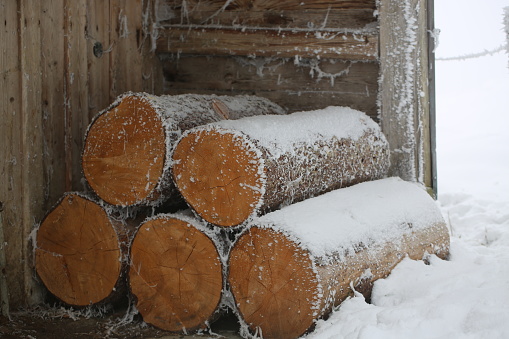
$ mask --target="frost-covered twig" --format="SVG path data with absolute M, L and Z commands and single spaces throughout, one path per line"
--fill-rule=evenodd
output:
M 478 58 L 486 56 L 490 56 L 500 52 L 503 51 L 508 48 L 507 44 L 498 47 L 492 50 L 485 50 L 481 52 L 476 53 L 472 53 L 459 56 L 449 57 L 436 58 L 437 61 L 465 61 L 463 60 Z

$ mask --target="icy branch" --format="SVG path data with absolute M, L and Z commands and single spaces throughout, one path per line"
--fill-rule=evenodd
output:
M 507 44 L 499 46 L 495 49 L 491 50 L 485 50 L 481 52 L 468 54 L 463 55 L 459 56 L 450 57 L 436 58 L 437 61 L 463 61 L 469 59 L 473 59 L 482 57 L 486 56 L 490 56 L 505 50 L 509 48 Z

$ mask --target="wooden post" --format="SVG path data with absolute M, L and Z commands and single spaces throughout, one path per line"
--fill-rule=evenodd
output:
M 388 139 L 391 150 L 391 164 L 390 175 L 399 176 L 405 180 L 421 182 L 428 187 L 432 187 L 432 158 L 430 137 L 430 117 L 428 77 L 428 62 L 427 15 L 426 0 L 384 0 L 379 2 L 380 43 L 380 81 L 379 94 L 381 125 L 384 132 Z

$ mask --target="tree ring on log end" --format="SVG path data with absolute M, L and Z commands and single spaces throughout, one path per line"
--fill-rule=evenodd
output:
M 70 305 L 77 306 L 88 306 L 102 301 L 113 293 L 120 277 L 122 268 L 122 254 L 119 237 L 116 231 L 104 209 L 94 202 L 74 194 L 70 194 L 65 196 L 55 208 L 46 216 L 36 234 L 35 265 L 37 273 L 48 290 L 59 299 Z
M 218 130 L 203 130 L 197 129 L 186 134 L 179 142 L 175 148 L 173 155 L 173 174 L 174 180 L 182 195 L 190 206 L 204 219 L 213 224 L 226 227 L 239 225 L 251 217 L 261 203 L 264 190 L 264 183 L 263 162 L 258 151 L 247 138 L 242 135 Z
M 141 225 L 133 241 L 131 248 L 131 263 L 129 274 L 131 291 L 136 299 L 136 306 L 145 321 L 161 329 L 173 332 L 193 331 L 199 329 L 204 328 L 217 309 L 221 298 L 223 285 L 222 266 L 216 247 L 209 237 L 187 222 L 171 217 L 159 217 L 149 220 Z
M 161 178 L 165 164 L 166 144 L 166 138 L 162 120 L 147 100 L 139 96 L 129 95 L 122 98 L 118 105 L 101 114 L 91 125 L 87 133 L 82 159 L 82 166 L 85 177 L 92 188 L 103 200 L 113 205 L 122 206 L 134 205 L 149 200 L 157 198 L 156 188 Z
M 242 317 L 249 327 L 251 331 L 261 333 L 264 338 L 297 338 L 306 332 L 313 324 L 319 313 L 318 306 L 322 288 L 318 281 L 313 262 L 309 253 L 283 234 L 271 229 L 253 227 L 243 235 L 234 246 L 231 252 L 229 263 L 229 283 L 237 306 Z

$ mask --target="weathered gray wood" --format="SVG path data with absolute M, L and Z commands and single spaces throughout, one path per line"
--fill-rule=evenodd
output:
M 162 58 L 165 78 L 165 92 L 171 94 L 195 93 L 204 94 L 222 93 L 227 94 L 253 94 L 268 98 L 286 108 L 291 112 L 302 110 L 311 110 L 334 105 L 342 105 L 351 107 L 365 112 L 376 120 L 378 115 L 377 100 L 379 65 L 375 62 L 354 62 L 331 60 L 300 59 L 296 64 L 294 59 L 230 57 L 210 56 L 182 56 L 178 57 L 167 55 Z
M 365 61 L 376 60 L 378 53 L 378 35 L 374 33 L 349 33 L 331 32 L 311 30 L 309 31 L 250 29 L 210 28 L 206 26 L 199 27 L 187 26 L 173 26 L 160 32 L 161 36 L 157 42 L 157 51 L 161 53 L 170 53 L 208 55 L 228 55 L 290 57 L 309 57 L 332 58 L 347 60 L 361 60 Z
M 358 0 L 354 1 L 348 0 L 331 1 L 323 0 L 311 1 L 289 0 L 284 1 L 276 0 L 232 1 L 224 8 L 225 0 L 187 0 L 184 7 L 182 0 L 161 0 L 157 2 L 158 18 L 163 25 L 172 24 L 189 24 L 194 25 L 207 24 L 224 25 L 228 26 L 232 25 L 256 27 L 307 28 L 340 28 L 359 29 L 377 21 L 373 13 L 376 8 L 375 0 Z M 168 9 L 172 10 L 170 16 Z
M 43 166 L 45 173 L 45 184 L 44 197 L 45 203 L 44 212 L 56 203 L 65 190 L 65 179 L 66 175 L 64 142 L 65 138 L 64 97 L 64 39 L 64 29 L 54 29 L 64 27 L 64 6 L 65 0 L 49 0 L 41 2 L 41 72 L 43 86 L 41 95 L 43 120 L 44 153 Z
M 79 167 L 81 151 L 83 146 L 83 136 L 90 120 L 88 116 L 88 92 L 86 40 L 84 35 L 86 24 L 86 3 L 82 1 L 76 1 L 66 0 L 64 8 L 64 29 L 65 33 L 64 37 L 65 73 L 64 101 L 66 124 L 65 136 L 66 159 L 66 191 L 81 189 L 81 183 L 82 175 Z
M 23 282 L 23 272 L 21 263 L 21 255 L 19 243 L 21 236 L 21 228 L 16 226 L 21 218 L 22 208 L 21 179 L 21 137 L 19 132 L 21 128 L 21 96 L 19 92 L 21 84 L 21 74 L 20 67 L 18 27 L 19 23 L 19 17 L 17 13 L 17 1 L 13 0 L 0 2 L 0 20 L 3 24 L 0 29 L 0 40 L 4 46 L 9 46 L 10 53 L 0 53 L 0 103 L 2 120 L 0 119 L 0 161 L 0 201 L 4 204 L 3 221 L 3 229 L 5 242 L 10 246 L 0 246 L 0 251 L 4 252 L 6 259 L 7 284 L 9 291 L 9 300 L 6 302 L 11 304 L 23 299 L 23 292 L 19 282 Z
M 32 250 L 26 240 L 37 222 L 42 217 L 44 202 L 43 195 L 44 191 L 43 150 L 43 117 L 40 113 L 42 84 L 41 73 L 41 46 L 40 25 L 41 7 L 40 2 L 35 2 L 28 0 L 19 1 L 20 8 L 20 23 L 21 71 L 21 121 L 23 130 L 22 134 L 22 182 L 21 191 L 23 204 L 21 205 L 23 210 L 21 223 L 21 238 L 19 243 L 22 261 L 20 265 L 23 269 L 23 292 L 26 304 L 33 304 L 41 301 L 39 288 L 33 279 L 32 269 L 33 265 Z
M 386 0 L 380 2 L 379 12 L 380 18 L 380 70 L 381 74 L 379 95 L 380 103 L 381 126 L 388 139 L 391 149 L 391 166 L 390 175 L 399 176 L 406 180 L 423 182 L 428 187 L 432 186 L 430 140 L 429 111 L 428 64 L 427 22 L 426 0 L 408 0 L 403 2 L 396 0 Z

